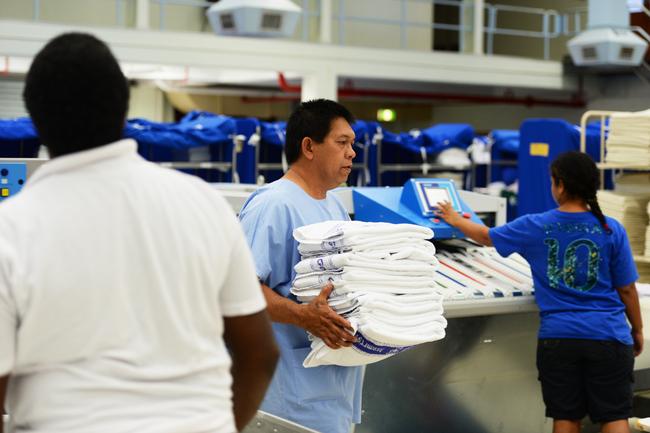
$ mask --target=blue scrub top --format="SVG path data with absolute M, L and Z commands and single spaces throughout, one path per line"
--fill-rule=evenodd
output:
M 305 369 L 302 364 L 310 350 L 310 342 L 305 330 L 288 324 L 273 323 L 274 333 L 281 352 L 280 359 L 273 379 L 261 407 L 265 411 L 324 433 L 349 433 L 351 423 L 360 423 L 363 371 L 361 367 L 324 366 Z M 261 281 L 282 296 L 297 300 L 290 293 L 291 283 L 295 276 L 294 266 L 300 259 L 297 242 L 292 235 L 295 228 L 328 220 L 350 220 L 346 210 L 336 197 L 329 192 L 324 200 L 315 200 L 295 183 L 285 179 L 280 179 L 255 191 L 242 207 L 240 220 L 254 257 L 257 275 Z
M 522 255 L 530 264 L 534 281 L 536 301 L 539 307 L 541 320 L 539 338 L 569 338 L 618 341 L 624 344 L 632 344 L 630 329 L 625 316 L 625 307 L 616 289 L 634 282 L 639 278 L 624 227 L 616 220 L 606 217 L 607 224 L 613 231 L 609 235 L 601 226 L 596 217 L 589 212 L 570 213 L 552 210 L 542 213 L 523 216 L 506 225 L 490 229 L 490 237 L 499 254 L 506 256 L 516 252 Z

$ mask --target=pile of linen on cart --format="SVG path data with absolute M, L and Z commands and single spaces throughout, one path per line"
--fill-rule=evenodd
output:
M 609 128 L 609 133 L 606 145 L 607 151 L 606 162 L 625 163 L 645 165 L 650 164 L 650 110 L 630 113 L 616 113 L 611 116 Z
M 369 223 L 357 221 L 328 221 L 295 229 L 293 235 L 298 242 L 302 261 L 295 266 L 296 275 L 291 290 L 300 302 L 311 302 L 329 282 L 334 288 L 328 300 L 330 307 L 350 322 L 358 340 L 350 347 L 332 350 L 318 337 L 312 336 L 311 351 L 303 363 L 305 367 L 334 364 L 348 366 L 369 364 L 381 360 L 419 344 L 444 339 L 447 322 L 443 316 L 442 296 L 436 292 L 434 277 L 438 265 L 433 244 L 427 240 L 433 237 L 431 229 L 409 224 Z

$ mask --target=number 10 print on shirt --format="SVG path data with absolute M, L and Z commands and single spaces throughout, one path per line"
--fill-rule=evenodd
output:
M 554 238 L 548 238 L 543 241 L 548 247 L 548 266 L 547 273 L 549 284 L 552 288 L 557 288 L 562 278 L 565 285 L 572 289 L 580 291 L 588 291 L 592 289 L 597 282 L 600 254 L 598 246 L 596 243 L 588 239 L 581 239 L 575 240 L 568 245 L 564 253 L 563 263 L 560 262 L 559 251 L 559 241 Z M 578 275 L 586 275 L 586 278 L 578 278 Z M 584 259 L 578 260 L 579 255 Z

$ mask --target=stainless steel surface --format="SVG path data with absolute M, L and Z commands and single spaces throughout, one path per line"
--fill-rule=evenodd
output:
M 438 342 L 422 345 L 387 360 L 367 366 L 364 384 L 363 419 L 356 433 L 422 432 L 433 433 L 538 433 L 550 431 L 551 421 L 546 419 L 535 367 L 536 336 L 538 325 L 538 313 L 519 313 L 502 315 L 449 319 L 446 338 Z
M 443 302 L 444 312 L 444 316 L 448 319 L 465 317 L 482 316 L 519 313 L 534 312 L 539 311 L 532 296 L 523 296 L 521 297 L 500 298 L 457 300 Z

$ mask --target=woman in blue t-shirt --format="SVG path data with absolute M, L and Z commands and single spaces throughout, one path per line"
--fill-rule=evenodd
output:
M 602 433 L 629 433 L 628 419 L 631 415 L 632 401 L 632 382 L 634 357 L 641 353 L 643 345 L 642 323 L 635 283 L 638 276 L 625 230 L 616 220 L 603 215 L 596 198 L 600 174 L 590 156 L 578 152 L 568 152 L 556 157 L 551 166 L 551 190 L 559 208 L 542 213 L 523 216 L 508 224 L 491 229 L 472 222 L 455 212 L 449 203 L 439 203 L 439 216 L 482 245 L 494 246 L 501 256 L 520 253 L 531 266 L 541 320 L 537 354 L 537 364 L 547 416 L 554 419 L 553 433 L 580 432 L 580 420 L 588 414 L 593 422 L 602 423 Z

